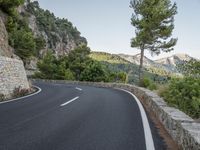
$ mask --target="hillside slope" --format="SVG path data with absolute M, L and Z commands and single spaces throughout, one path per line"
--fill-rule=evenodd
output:
M 8 34 L 6 30 L 5 23 L 5 18 L 4 14 L 0 9 L 0 56 L 12 57 L 13 55 L 12 48 L 9 46 L 8 41 Z
M 104 52 L 93 52 L 95 51 L 91 52 L 90 57 L 98 61 L 104 61 L 109 63 L 122 64 L 126 64 L 130 63 L 130 62 L 123 58 L 121 58 L 121 57 L 117 55 Z
M 23 20 L 27 20 L 28 25 L 29 27 L 32 31 L 35 37 L 42 37 L 45 41 L 45 47 L 40 52 L 40 54 L 42 54 L 49 49 L 53 50 L 54 53 L 58 56 L 64 55 L 75 48 L 82 43 L 87 44 L 87 42 L 85 38 L 80 36 L 81 33 L 78 31 L 76 27 L 74 27 L 72 23 L 66 19 L 62 19 L 57 17 L 51 12 L 48 10 L 41 9 L 38 2 L 36 1 L 30 2 L 30 0 L 27 0 L 23 6 L 19 7 L 19 9 L 18 10 L 23 18 Z
M 65 55 L 70 51 L 77 47 L 78 45 L 82 44 L 87 44 L 87 40 L 83 37 L 82 37 L 80 32 L 74 27 L 72 23 L 66 19 L 61 19 L 57 17 L 51 12 L 47 10 L 40 8 L 39 3 L 36 1 L 25 0 L 24 4 L 21 3 L 24 1 L 20 1 L 21 6 L 17 6 L 20 4 L 13 5 L 11 1 L 5 1 L 1 2 L 0 11 L 0 33 L 1 37 L 0 48 L 0 55 L 9 57 L 13 57 L 14 54 L 16 54 L 27 64 L 29 60 L 33 57 L 40 58 L 50 50 L 57 56 L 61 56 Z

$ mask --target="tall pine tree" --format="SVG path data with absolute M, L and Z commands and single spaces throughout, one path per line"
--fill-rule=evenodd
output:
M 131 24 L 136 28 L 135 32 L 136 36 L 135 37 L 131 39 L 131 47 L 135 47 L 140 49 L 141 50 L 141 54 L 139 72 L 139 77 L 140 81 L 142 79 L 143 71 L 143 62 L 144 52 L 145 50 L 149 50 L 152 54 L 160 54 L 161 51 L 166 52 L 172 51 L 177 42 L 177 39 L 172 38 L 170 39 L 168 38 L 172 36 L 172 32 L 174 28 L 174 16 L 177 12 L 177 8 L 176 3 L 172 4 L 170 0 L 131 0 L 130 5 L 134 12 L 133 12 L 131 20 Z

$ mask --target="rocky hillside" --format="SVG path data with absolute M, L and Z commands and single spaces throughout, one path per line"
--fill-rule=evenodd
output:
M 164 58 L 154 61 L 157 63 L 167 66 L 174 66 L 174 67 L 178 64 L 185 62 L 183 61 L 188 61 L 192 59 L 194 59 L 194 58 L 186 54 L 176 54 L 174 55 L 173 55 L 169 57 Z
M 140 63 L 140 54 L 135 55 L 131 56 L 133 55 L 119 54 L 117 55 L 124 59 L 132 63 L 139 65 Z M 148 67 L 149 66 L 153 66 L 158 65 L 156 63 L 145 56 L 144 57 L 143 61 L 145 62 L 143 62 L 144 66 Z
M 78 31 L 76 27 L 72 26 L 74 25 L 66 19 L 61 19 L 55 16 L 54 15 L 53 13 L 48 10 L 43 10 L 45 9 L 40 8 L 39 4 L 37 1 L 31 2 L 29 0 L 25 2 L 25 4 L 18 9 L 22 17 L 26 19 L 28 21 L 28 25 L 34 34 L 35 37 L 42 37 L 45 41 L 45 45 L 44 49 L 40 52 L 41 54 L 49 49 L 53 50 L 57 56 L 63 55 L 67 54 L 70 50 L 72 50 L 78 46 L 79 44 L 84 43 L 86 44 L 87 42 L 85 38 L 80 36 L 80 32 Z
M 13 53 L 12 48 L 9 46 L 8 41 L 8 34 L 6 30 L 5 23 L 6 18 L 3 12 L 0 10 L 0 56 L 3 56 L 12 57 Z
M 52 51 L 56 56 L 61 56 L 65 55 L 70 51 L 77 47 L 78 45 L 82 44 L 87 44 L 86 40 L 77 29 L 71 22 L 66 19 L 61 19 L 57 17 L 51 12 L 48 10 L 41 9 L 37 1 L 23 0 L 15 0 L 13 1 L 1 1 L 0 4 L 0 55 L 10 57 L 16 56 L 13 54 L 15 54 L 21 58 L 25 63 L 25 64 L 30 66 L 31 61 L 40 58 L 48 51 Z

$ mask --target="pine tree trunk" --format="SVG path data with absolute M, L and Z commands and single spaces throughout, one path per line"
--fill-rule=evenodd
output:
M 144 53 L 144 49 L 142 46 L 141 51 L 140 63 L 139 70 L 139 81 L 140 83 L 143 77 L 143 63 Z

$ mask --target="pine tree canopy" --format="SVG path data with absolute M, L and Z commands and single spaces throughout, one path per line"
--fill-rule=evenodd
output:
M 134 12 L 131 19 L 131 23 L 136 29 L 135 34 L 136 32 L 136 36 L 131 40 L 131 47 L 137 47 L 137 48 L 149 50 L 152 54 L 160 54 L 161 51 L 166 52 L 173 50 L 173 46 L 177 44 L 177 39 L 174 38 L 168 39 L 172 34 L 172 32 L 174 28 L 174 15 L 177 14 L 177 8 L 176 3 L 172 4 L 170 0 L 131 0 L 130 7 L 133 8 Z

